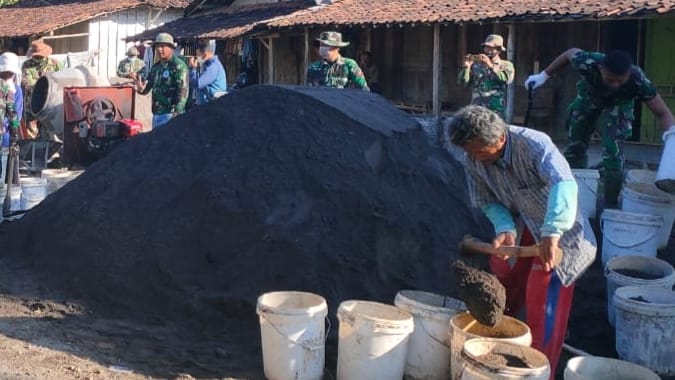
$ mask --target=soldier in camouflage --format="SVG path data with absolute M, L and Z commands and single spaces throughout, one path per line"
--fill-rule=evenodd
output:
M 146 77 L 145 67 L 145 63 L 142 59 L 138 58 L 139 52 L 136 47 L 133 46 L 128 49 L 127 54 L 127 58 L 120 61 L 117 69 L 117 73 L 118 77 L 123 78 L 127 78 L 134 79 L 139 75 L 142 79 Z
M 341 33 L 335 32 L 322 32 L 317 40 L 320 44 L 319 53 L 322 59 L 313 63 L 308 67 L 307 76 L 307 86 L 320 86 L 338 88 L 355 88 L 370 91 L 361 68 L 358 65 L 355 60 L 341 56 L 339 50 L 342 47 L 348 46 L 350 42 L 343 42 Z
M 2 141 L 2 156 L 8 156 L 10 149 L 14 149 L 18 151 L 18 144 L 20 121 L 21 116 L 20 114 L 23 100 L 20 95 L 21 89 L 18 83 L 15 82 L 20 72 L 18 58 L 14 53 L 6 52 L 0 55 L 0 141 Z M 14 156 L 15 161 L 13 165 L 14 171 L 12 184 L 19 184 L 19 170 L 18 159 Z M 0 185 L 0 188 L 7 179 L 7 166 L 1 169 L 3 181 Z M 3 162 L 6 161 L 3 157 Z
M 500 59 L 500 53 L 505 51 L 503 37 L 499 35 L 493 34 L 488 36 L 482 45 L 484 54 L 474 55 L 468 55 L 465 60 L 463 66 L 458 75 L 458 84 L 472 87 L 472 99 L 471 104 L 483 106 L 497 113 L 503 118 L 505 117 L 506 97 L 506 93 L 507 85 L 512 82 L 515 76 L 515 70 L 513 64 L 506 60 Z
M 52 48 L 41 40 L 36 40 L 31 43 L 30 52 L 30 58 L 23 63 L 22 68 L 22 78 L 21 82 L 24 94 L 24 117 L 28 138 L 35 138 L 39 136 L 47 139 L 51 138 L 51 132 L 42 127 L 42 126 L 30 110 L 31 99 L 34 87 L 38 79 L 44 75 L 51 72 L 55 72 L 63 69 L 63 64 L 57 60 L 48 57 L 52 52 Z
M 664 129 L 675 128 L 675 119 L 656 89 L 639 67 L 633 65 L 631 56 L 624 51 L 616 50 L 605 54 L 572 48 L 561 54 L 541 73 L 530 76 L 525 83 L 526 87 L 531 85 L 535 88 L 542 85 L 549 77 L 568 65 L 581 75 L 577 85 L 577 96 L 569 107 L 568 125 L 569 143 L 564 153 L 572 168 L 585 168 L 588 163 L 587 151 L 591 136 L 599 124 L 603 150 L 603 167 L 601 174 L 602 194 L 605 207 L 616 207 L 623 179 L 624 160 L 623 145 L 624 140 L 632 136 L 632 123 L 634 119 L 634 101 L 638 100 L 644 103 L 659 120 Z
M 175 43 L 173 37 L 167 33 L 159 33 L 153 43 L 153 47 L 160 60 L 152 66 L 146 81 L 141 78 L 135 80 L 136 88 L 139 93 L 144 95 L 152 91 L 153 129 L 165 124 L 173 117 L 184 112 L 188 97 L 188 68 L 184 61 L 174 56 Z

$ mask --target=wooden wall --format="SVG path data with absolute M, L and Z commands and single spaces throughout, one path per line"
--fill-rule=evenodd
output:
M 174 9 L 163 10 L 152 8 L 142 7 L 122 11 L 94 18 L 87 23 L 89 31 L 88 46 L 89 50 L 99 49 L 98 61 L 96 62 L 99 75 L 107 77 L 116 75 L 117 63 L 126 57 L 126 50 L 134 44 L 123 41 L 125 37 L 137 34 L 183 16 L 182 10 Z
M 527 23 L 514 24 L 515 39 L 514 64 L 516 69 L 514 107 L 514 124 L 522 123 L 528 103 L 528 95 L 523 83 L 528 76 L 542 70 L 561 53 L 573 47 L 594 51 L 607 51 L 614 48 L 621 48 L 632 53 L 639 65 L 645 60 L 644 41 L 639 36 L 650 30 L 646 21 L 585 21 L 583 22 Z M 372 52 L 372 59 L 378 67 L 382 94 L 393 102 L 424 106 L 431 110 L 432 88 L 433 29 L 430 25 L 369 28 L 359 27 L 338 29 L 352 45 L 341 50 L 344 56 L 356 58 L 361 51 L 368 50 Z M 456 79 L 464 54 L 482 52 L 481 44 L 489 33 L 498 33 L 508 38 L 508 26 L 503 24 L 461 25 L 450 24 L 441 27 L 441 97 L 444 113 L 451 113 L 470 102 L 470 89 L 457 85 Z M 568 68 L 549 80 L 546 85 L 535 91 L 529 127 L 546 131 L 554 140 L 566 140 L 567 107 L 576 95 L 577 74 Z M 296 30 L 284 34 L 275 40 L 275 84 L 301 84 L 303 79 L 304 31 Z M 261 46 L 260 69 L 265 82 L 267 77 L 267 50 Z M 673 19 L 651 26 L 651 35 L 662 33 L 661 28 L 669 29 Z M 654 65 L 665 65 L 652 56 L 647 68 L 647 76 Z M 638 120 L 635 125 L 637 140 L 640 135 L 640 107 L 636 107 Z M 310 46 L 322 29 L 310 29 Z M 310 61 L 318 58 L 312 48 Z M 652 45 L 657 46 L 657 37 L 651 37 Z M 642 132 L 651 140 L 654 133 Z M 670 67 L 673 60 L 669 58 L 664 64 Z

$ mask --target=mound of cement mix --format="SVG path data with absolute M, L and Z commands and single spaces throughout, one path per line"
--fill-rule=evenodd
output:
M 487 231 L 468 207 L 462 165 L 429 144 L 418 124 L 377 95 L 356 91 L 258 86 L 238 91 L 181 116 L 159 130 L 133 138 L 35 208 L 19 222 L 0 227 L 10 237 L 9 255 L 26 258 L 58 288 L 123 309 L 196 316 L 251 317 L 258 294 L 275 290 L 306 290 L 326 297 L 333 312 L 341 300 L 357 298 L 391 302 L 399 289 L 410 288 L 451 294 L 448 264 L 457 255 L 457 242 L 466 234 L 487 235 Z
M 460 299 L 464 301 L 470 314 L 480 323 L 487 326 L 496 326 L 501 320 L 504 313 L 506 301 L 506 290 L 496 276 L 482 270 L 471 267 L 458 260 L 452 264 L 452 268 L 455 275 Z

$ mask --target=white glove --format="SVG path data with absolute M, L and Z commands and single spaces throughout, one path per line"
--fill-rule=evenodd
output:
M 535 89 L 539 87 L 545 83 L 550 77 L 545 71 L 542 71 L 538 74 L 532 75 L 528 77 L 528 78 L 525 82 L 525 87 L 528 88 L 531 83 L 533 89 Z

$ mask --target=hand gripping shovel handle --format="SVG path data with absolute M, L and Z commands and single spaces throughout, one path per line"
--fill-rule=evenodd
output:
M 460 249 L 465 252 L 474 253 L 479 253 L 491 255 L 506 256 L 513 256 L 518 258 L 533 257 L 540 257 L 540 250 L 539 245 L 525 246 L 502 246 L 496 249 L 491 243 L 487 243 L 469 235 L 466 235 L 460 243 Z M 563 251 L 557 247 L 554 263 L 557 266 L 562 258 Z

